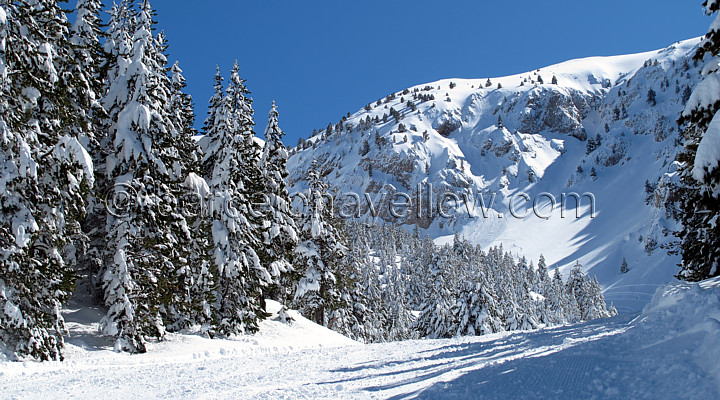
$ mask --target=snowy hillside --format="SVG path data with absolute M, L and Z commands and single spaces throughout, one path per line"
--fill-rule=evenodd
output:
M 448 242 L 456 231 L 472 241 L 487 247 L 500 244 L 513 252 L 537 260 L 542 252 L 550 265 L 567 269 L 578 260 L 606 288 L 605 297 L 621 311 L 639 311 L 649 300 L 657 287 L 673 278 L 678 260 L 668 255 L 661 245 L 669 240 L 664 234 L 672 227 L 664 215 L 665 184 L 674 170 L 673 160 L 678 149 L 678 130 L 675 122 L 700 75 L 691 59 L 700 39 L 690 39 L 663 49 L 634 55 L 588 58 L 570 61 L 513 76 L 475 79 L 446 79 L 401 90 L 376 101 L 320 131 L 295 148 L 289 164 L 291 182 L 297 190 L 304 188 L 306 174 L 313 159 L 317 159 L 336 193 L 337 210 L 350 199 L 347 193 L 359 193 L 362 216 L 419 226 L 440 242 Z M 594 195 L 596 212 L 591 213 L 589 195 L 581 198 L 580 217 L 575 219 L 575 202 L 570 193 Z M 411 203 L 404 213 L 399 213 L 388 204 L 399 201 Z M 563 219 L 560 214 L 560 203 L 564 193 L 567 200 Z M 629 273 L 619 272 L 623 257 L 628 261 Z M 556 207 L 549 215 L 549 194 L 554 198 Z M 531 208 L 534 200 L 538 205 L 536 215 Z M 354 209 L 345 207 L 345 213 L 354 214 Z M 407 193 L 408 197 L 397 197 L 397 192 Z M 373 203 L 370 208 L 365 192 Z
M 350 341 L 291 312 L 297 321 L 290 327 L 271 318 L 263 323 L 259 334 L 230 340 L 211 340 L 189 335 L 170 335 L 167 342 L 152 345 L 152 351 L 142 355 L 119 354 L 111 351 L 111 342 L 105 346 L 87 343 L 82 329 L 93 330 L 91 325 L 72 322 L 67 361 L 38 363 L 0 362 L 0 391 L 8 398 L 95 398 L 99 389 L 106 398 L 237 398 L 241 399 L 310 398 L 336 399 L 351 398 L 549 398 L 717 398 L 720 393 L 717 364 L 720 335 L 718 308 L 720 304 L 720 281 L 713 279 L 700 284 L 673 284 L 662 288 L 640 316 L 623 316 L 592 321 L 584 324 L 523 332 L 507 332 L 475 337 L 408 341 L 363 345 Z M 71 308 L 68 321 L 79 321 Z M 270 303 L 272 310 L 277 311 L 277 303 Z

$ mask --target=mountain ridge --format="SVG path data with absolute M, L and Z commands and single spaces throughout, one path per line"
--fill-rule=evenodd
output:
M 418 226 L 440 243 L 448 242 L 455 232 L 486 247 L 501 244 L 518 255 L 536 259 L 542 252 L 550 264 L 564 271 L 579 261 L 590 274 L 595 274 L 606 289 L 606 297 L 621 310 L 638 310 L 650 299 L 655 287 L 671 279 L 678 259 L 668 256 L 662 246 L 671 241 L 667 234 L 675 225 L 665 217 L 664 205 L 667 183 L 673 178 L 675 153 L 679 150 L 676 121 L 690 91 L 699 79 L 699 69 L 691 59 L 701 38 L 692 38 L 659 50 L 627 55 L 576 59 L 524 73 L 497 78 L 447 79 L 413 86 L 383 97 L 294 147 L 289 163 L 291 187 L 303 189 L 305 174 L 314 159 L 337 194 L 337 208 L 348 204 L 348 193 L 358 193 L 361 218 Z M 408 215 L 399 219 L 392 215 L 390 202 L 400 199 L 396 193 L 406 193 L 412 210 L 429 191 L 437 198 L 451 192 L 477 206 L 481 194 L 486 205 L 495 196 L 487 217 L 467 215 L 465 204 L 456 204 L 451 195 L 440 205 L 450 217 Z M 549 200 L 554 196 L 556 206 L 565 193 L 594 194 L 596 213 L 591 216 L 589 203 L 582 204 L 580 219 L 559 218 L 557 206 L 549 215 Z M 536 202 L 544 219 L 529 210 L 517 213 L 528 217 L 520 219 L 512 217 L 509 205 L 531 205 L 521 194 Z M 631 270 L 626 275 L 619 272 L 622 257 L 626 257 Z

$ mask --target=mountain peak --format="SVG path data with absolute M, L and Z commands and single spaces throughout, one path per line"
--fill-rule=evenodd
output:
M 361 217 L 419 227 L 439 241 L 457 231 L 473 242 L 488 246 L 502 244 L 535 259 L 544 247 L 548 262 L 567 269 L 577 260 L 595 272 L 606 287 L 635 277 L 616 273 L 623 256 L 643 264 L 643 268 L 631 268 L 636 275 L 653 268 L 663 268 L 661 276 L 671 276 L 677 261 L 657 248 L 665 239 L 664 211 L 646 207 L 645 181 L 662 188 L 666 173 L 673 173 L 672 161 L 677 151 L 675 122 L 700 74 L 692 59 L 701 38 L 695 38 L 658 50 L 636 54 L 572 60 L 520 74 L 497 78 L 449 79 L 418 85 L 386 95 L 299 144 L 289 161 L 291 186 L 304 189 L 305 172 L 315 159 L 337 195 L 358 194 Z M 565 193 L 593 194 L 594 215 L 584 203 L 580 218 L 560 218 L 558 206 Z M 550 218 L 538 218 L 532 209 L 525 218 L 514 218 L 509 206 L 516 203 L 528 207 L 549 203 L 551 195 L 555 206 Z M 387 205 L 401 198 L 410 198 L 413 206 L 423 198 L 424 213 L 395 216 Z M 478 218 L 478 200 L 484 201 L 492 218 Z M 640 212 L 628 217 L 625 210 L 634 205 Z

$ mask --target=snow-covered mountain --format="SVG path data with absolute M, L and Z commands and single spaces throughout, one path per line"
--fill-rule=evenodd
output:
M 289 163 L 291 184 L 298 190 L 304 188 L 307 173 L 314 158 L 336 193 L 336 212 L 355 215 L 358 202 L 361 216 L 417 226 L 442 243 L 456 232 L 483 246 L 502 244 L 506 250 L 537 260 L 541 252 L 551 266 L 566 268 L 578 261 L 605 286 L 605 297 L 621 311 L 638 310 L 649 301 L 657 286 L 672 279 L 678 260 L 660 246 L 670 240 L 666 235 L 673 223 L 666 220 L 664 206 L 666 181 L 672 177 L 679 138 L 676 121 L 700 74 L 692 59 L 700 39 L 689 39 L 660 50 L 631 55 L 578 59 L 512 76 L 475 79 L 446 79 L 400 90 L 371 103 L 295 147 Z M 594 195 L 594 213 L 589 195 L 581 197 L 580 217 L 576 219 L 573 193 Z M 619 272 L 623 257 L 628 261 L 629 273 Z M 550 213 L 550 197 L 554 197 L 556 208 Z M 567 203 L 562 216 L 560 204 L 564 197 Z M 390 206 L 394 203 L 410 203 L 410 207 Z

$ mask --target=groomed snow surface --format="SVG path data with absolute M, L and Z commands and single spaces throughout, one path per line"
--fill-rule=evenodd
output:
M 170 335 L 166 342 L 151 344 L 148 354 L 134 355 L 112 352 L 111 341 L 95 335 L 96 326 L 82 322 L 96 318 L 89 308 L 69 309 L 66 315 L 71 332 L 64 362 L 0 362 L 0 392 L 3 398 L 250 398 L 254 399 L 299 398 L 472 398 L 589 399 L 594 398 L 711 399 L 720 397 L 720 278 L 698 284 L 676 283 L 661 287 L 641 315 L 625 315 L 578 325 L 539 330 L 440 340 L 423 340 L 366 345 L 357 343 L 317 325 L 290 311 L 295 320 L 289 327 L 277 319 L 279 304 L 270 301 L 267 308 L 276 315 L 263 322 L 259 334 L 227 340 L 212 340 L 193 335 Z

